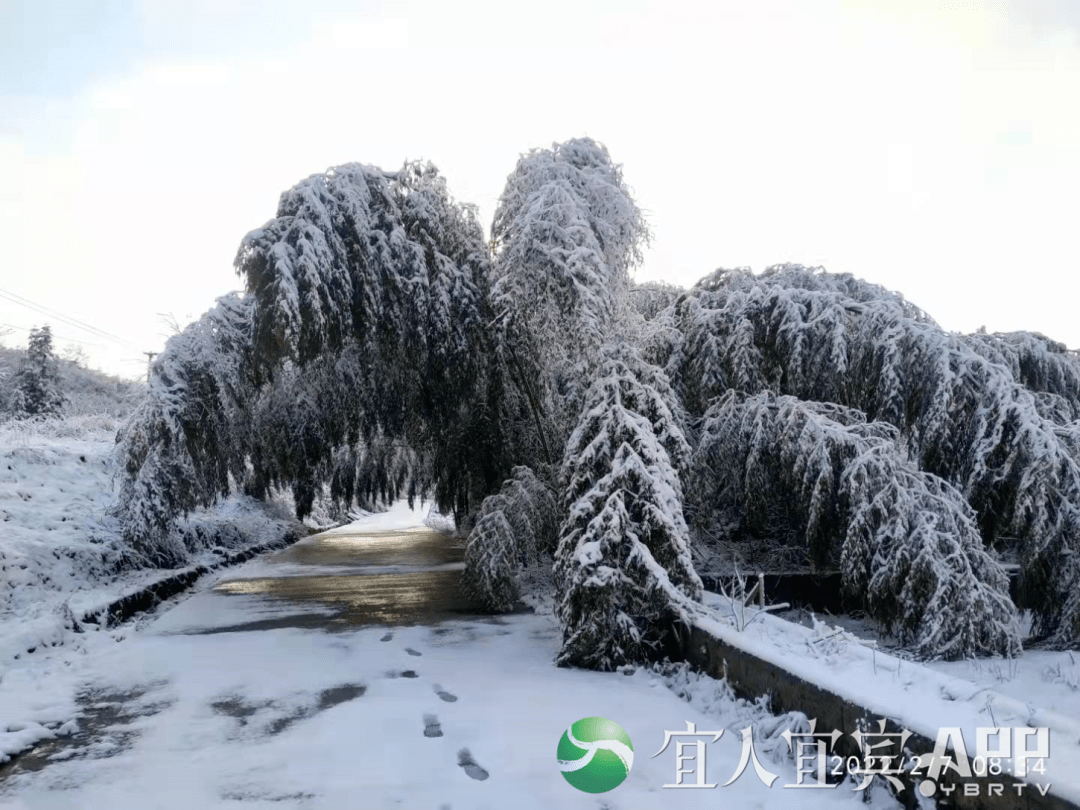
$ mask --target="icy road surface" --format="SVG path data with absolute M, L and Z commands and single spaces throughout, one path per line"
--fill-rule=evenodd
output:
M 649 671 L 607 674 L 556 668 L 552 662 L 560 644 L 558 625 L 550 614 L 477 617 L 458 591 L 462 550 L 420 524 L 420 515 L 403 507 L 309 539 L 284 552 L 237 568 L 114 642 L 108 638 L 88 648 L 77 666 L 80 733 L 67 740 L 51 741 L 0 769 L 0 807 L 130 810 L 228 808 L 235 810 L 427 808 L 434 810 L 481 808 L 711 808 L 866 807 L 850 788 L 805 791 L 782 788 L 795 780 L 792 763 L 764 758 L 762 763 L 780 778 L 768 789 L 749 768 L 732 786 L 700 790 L 663 789 L 676 778 L 674 745 L 655 758 L 667 730 L 723 728 L 726 719 L 714 709 L 704 714 L 679 698 Z M 608 794 L 580 793 L 561 777 L 555 758 L 562 731 L 579 718 L 598 715 L 621 723 L 633 741 L 636 756 L 628 780 Z M 723 784 L 735 770 L 741 750 L 738 732 L 729 732 L 708 747 L 708 781 Z M 879 795 L 874 806 L 896 806 Z

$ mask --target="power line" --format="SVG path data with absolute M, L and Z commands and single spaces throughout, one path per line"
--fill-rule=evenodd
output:
M 10 302 L 27 308 L 46 316 L 55 318 L 66 324 L 90 333 L 98 337 L 106 338 L 131 347 L 136 347 L 134 343 L 98 328 L 85 323 L 75 318 L 63 314 L 11 292 L 0 288 L 0 297 Z
M 92 332 L 100 336 L 123 342 L 129 342 L 125 339 L 88 324 L 72 316 L 68 316 L 44 305 L 39 304 L 10 291 L 0 289 L 0 293 L 5 297 L 17 299 L 16 303 L 21 303 L 25 306 L 34 307 L 46 311 L 42 314 L 51 314 L 67 321 L 71 324 Z
M 54 339 L 81 344 L 82 345 L 100 348 L 110 348 L 103 344 L 89 342 L 61 335 L 57 335 L 53 334 Z M 0 328 L 7 327 L 27 332 L 33 331 L 32 329 L 8 323 L 0 325 Z

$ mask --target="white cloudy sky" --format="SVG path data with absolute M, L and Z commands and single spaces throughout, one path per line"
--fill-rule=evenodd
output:
M 1072 0 L 774 0 L 698 2 L 553 0 L 537 3 L 402 0 L 300 3 L 283 0 L 0 0 L 0 322 L 17 328 L 5 342 L 24 342 L 27 328 L 50 320 L 62 346 L 78 338 L 96 365 L 130 376 L 145 370 L 139 352 L 161 348 L 164 312 L 186 323 L 239 283 L 231 264 L 242 234 L 273 216 L 279 192 L 306 175 L 351 160 L 396 167 L 408 158 L 429 158 L 445 173 L 457 198 L 477 203 L 488 221 L 506 176 L 522 151 L 585 133 L 607 144 L 649 214 L 656 240 L 638 277 L 687 285 L 716 267 L 797 261 L 852 273 L 901 291 L 951 330 L 1036 329 L 1079 349 L 1077 234 L 1080 226 L 1080 4 Z M 13 294 L 123 339 L 121 344 L 7 300 Z

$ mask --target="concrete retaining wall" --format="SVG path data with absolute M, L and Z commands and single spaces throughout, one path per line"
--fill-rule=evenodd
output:
M 211 572 L 247 561 L 260 554 L 284 548 L 300 540 L 306 533 L 295 530 L 288 530 L 280 538 L 234 552 L 224 554 L 219 562 L 209 565 L 193 566 L 176 572 L 136 590 L 117 599 L 102 609 L 86 613 L 81 619 L 81 623 L 109 627 L 116 626 L 140 612 L 151 610 L 159 604 L 189 588 L 202 576 Z
M 717 638 L 701 628 L 693 627 L 682 652 L 686 661 L 699 670 L 717 678 L 725 677 L 737 696 L 752 700 L 765 693 L 769 696 L 771 709 L 776 712 L 799 711 L 816 720 L 818 731 L 840 730 L 845 735 L 837 741 L 835 752 L 845 758 L 860 754 L 856 742 L 850 735 L 861 728 L 878 730 L 880 716 L 822 687 Z M 1005 776 L 962 779 L 949 770 L 936 781 L 944 788 L 956 786 L 946 799 L 939 793 L 935 798 L 937 807 L 970 810 L 1080 810 L 1079 806 L 1054 795 L 1052 791 L 1042 797 L 1032 785 L 1018 795 L 1014 787 L 1020 780 Z M 964 781 L 979 784 L 983 795 L 989 782 L 1004 784 L 1004 795 L 964 797 Z M 910 756 L 933 752 L 935 741 L 914 733 L 905 744 Z M 916 785 L 907 778 L 905 788 L 897 797 L 909 808 L 919 808 Z M 903 727 L 893 718 L 886 718 L 886 732 L 900 732 Z

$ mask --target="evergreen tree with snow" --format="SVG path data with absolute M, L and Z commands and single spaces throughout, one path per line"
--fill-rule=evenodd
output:
M 15 378 L 12 399 L 12 410 L 18 418 L 59 415 L 65 402 L 57 358 L 54 353 L 51 329 L 49 325 L 31 330 L 25 359 Z
M 586 395 L 581 418 L 567 445 L 564 457 L 565 501 L 568 515 L 563 525 L 555 562 L 557 613 L 563 628 L 563 644 L 557 660 L 561 664 L 606 670 L 660 656 L 688 622 L 687 608 L 702 597 L 702 585 L 691 562 L 687 527 L 684 518 L 679 470 L 687 467 L 690 453 L 664 372 L 643 362 L 632 347 L 619 345 L 604 350 L 599 376 Z

